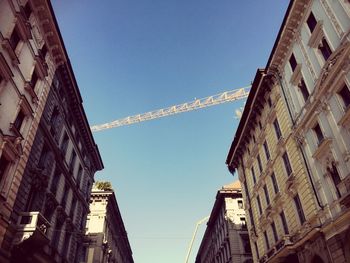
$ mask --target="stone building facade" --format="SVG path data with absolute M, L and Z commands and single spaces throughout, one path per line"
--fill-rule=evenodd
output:
M 57 66 L 64 61 L 60 54 L 61 50 L 60 39 L 50 9 L 45 1 L 30 1 L 0 0 L 0 117 L 0 248 L 0 261 L 5 263 L 5 258 L 9 258 L 9 251 L 4 246 L 5 233 L 11 223 L 11 215 L 18 191 L 41 117 Z
M 349 262 L 350 240 L 349 179 L 350 174 L 348 157 L 350 137 L 348 121 L 350 97 L 349 85 L 350 51 L 349 37 L 350 23 L 350 1 L 306 0 L 296 0 L 290 2 L 289 6 L 265 70 L 258 71 L 241 120 L 226 161 L 231 172 L 237 171 L 240 179 L 244 186 L 244 191 L 251 243 L 255 247 L 254 262 Z M 261 174 L 256 177 L 256 170 Z M 266 155 L 262 160 L 261 155 Z
M 86 227 L 86 236 L 85 241 L 86 247 L 84 248 L 85 258 L 84 262 L 99 263 L 105 263 L 109 262 L 114 263 L 133 263 L 132 251 L 130 246 L 125 228 L 118 205 L 113 189 L 105 189 L 107 190 L 93 188 L 91 195 L 90 208 L 90 213 L 87 220 Z
M 245 263 L 252 262 L 252 257 L 247 228 L 243 201 L 240 183 L 238 181 L 225 186 L 217 192 L 215 203 L 208 221 L 206 230 L 196 257 L 196 263 L 209 263 L 213 262 L 222 263 Z
M 2 41 L 1 52 L 1 96 L 2 109 L 8 113 L 1 116 L 2 148 L 0 163 L 1 169 L 1 209 L 0 262 L 81 262 L 81 247 L 86 219 L 89 209 L 89 199 L 95 171 L 103 169 L 103 164 L 97 147 L 92 136 L 82 104 L 82 100 L 50 2 L 46 0 L 33 0 L 23 1 L 1 0 L 0 5 L 0 24 Z M 12 137 L 17 138 L 12 143 Z M 10 146 L 12 151 L 6 150 Z

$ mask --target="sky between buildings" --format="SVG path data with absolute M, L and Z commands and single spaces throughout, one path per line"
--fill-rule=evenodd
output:
M 101 1 L 85 0 L 52 0 L 53 6 L 84 102 L 85 111 L 91 125 L 98 124 L 216 94 L 248 85 L 253 79 L 257 68 L 263 68 L 266 64 L 289 1 L 285 0 L 246 1 L 222 0 L 105 0 Z M 239 101 L 132 125 L 103 131 L 94 134 L 106 168 L 95 175 L 95 180 L 110 180 L 114 188 L 133 252 L 135 263 L 180 263 L 184 261 L 196 222 L 210 214 L 218 188 L 237 179 L 227 171 L 225 160 L 239 120 L 235 118 L 235 111 L 244 106 L 244 100 Z M 205 227 L 201 225 L 189 262 L 194 262 Z

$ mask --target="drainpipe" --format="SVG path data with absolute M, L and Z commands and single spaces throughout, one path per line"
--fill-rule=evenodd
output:
M 299 141 L 297 141 L 298 148 L 299 148 L 302 155 L 303 160 L 305 164 L 307 173 L 312 186 L 313 191 L 316 197 L 317 203 L 319 207 L 320 207 L 323 211 L 324 207 L 320 201 L 314 184 L 313 181 L 310 170 L 310 166 L 308 162 L 306 156 L 306 152 L 305 154 L 304 149 Z M 292 122 L 293 126 L 295 125 L 295 121 L 292 114 L 288 100 L 286 94 L 285 88 L 282 82 L 281 76 L 279 75 L 278 71 L 273 71 L 273 72 L 267 75 L 267 76 L 270 75 L 274 76 L 278 81 L 281 87 L 283 96 L 286 103 L 289 115 Z

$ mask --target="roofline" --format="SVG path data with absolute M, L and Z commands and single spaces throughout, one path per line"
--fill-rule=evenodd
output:
M 102 170 L 104 167 L 104 165 L 97 145 L 92 134 L 84 108 L 82 105 L 83 101 L 74 73 L 73 68 L 70 61 L 60 30 L 52 5 L 50 0 L 46 0 L 48 7 L 54 23 L 57 34 L 61 43 L 62 49 L 64 53 L 65 59 L 65 61 L 68 67 L 71 79 L 73 80 L 73 85 L 75 89 L 74 89 L 79 101 L 80 107 L 80 112 L 82 113 L 84 122 L 88 129 L 88 133 L 94 149 L 95 149 L 95 157 L 97 158 L 98 162 L 96 166 L 97 170 Z
M 274 45 L 270 54 L 268 61 L 266 65 L 266 69 L 269 69 L 274 55 L 280 40 L 286 24 L 291 10 L 293 5 L 295 2 L 295 0 L 290 0 L 290 2 L 287 9 L 284 17 L 280 28 L 276 39 L 274 43 Z
M 230 147 L 226 160 L 226 164 L 229 165 L 231 162 L 232 158 L 234 155 L 238 144 L 242 136 L 242 132 L 244 131 L 246 124 L 252 108 L 253 103 L 255 100 L 256 95 L 261 82 L 265 74 L 265 69 L 257 69 L 257 70 L 251 89 L 249 94 L 243 111 L 242 116 Z

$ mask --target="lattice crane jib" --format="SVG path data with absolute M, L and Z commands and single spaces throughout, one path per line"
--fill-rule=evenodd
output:
M 216 95 L 209 96 L 201 99 L 196 99 L 192 101 L 181 104 L 175 105 L 169 107 L 148 112 L 127 117 L 110 122 L 98 125 L 91 126 L 92 132 L 95 132 L 107 129 L 128 125 L 159 118 L 180 113 L 191 111 L 212 106 L 220 104 L 234 101 L 246 98 L 248 97 L 249 91 L 251 86 L 247 86 L 237 89 L 223 92 Z

